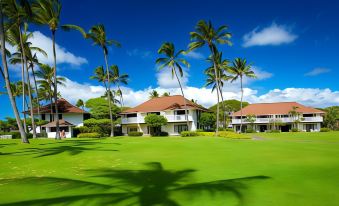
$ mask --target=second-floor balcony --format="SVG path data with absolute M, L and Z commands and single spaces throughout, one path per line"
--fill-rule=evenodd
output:
M 122 124 L 145 123 L 144 118 L 144 116 L 138 116 L 136 117 L 130 117 L 127 118 L 123 116 L 121 120 Z M 184 115 L 163 115 L 167 120 L 169 122 L 182 122 L 186 121 L 186 116 Z M 190 115 L 188 115 L 188 121 L 193 121 L 193 117 Z
M 254 123 L 269 123 L 278 122 L 287 123 L 291 123 L 295 121 L 295 119 L 291 117 L 287 117 L 283 118 L 256 118 Z M 321 122 L 323 121 L 323 117 L 321 116 L 318 116 L 314 117 L 302 117 L 298 118 L 300 122 Z M 241 123 L 241 119 L 234 119 L 233 117 L 232 122 L 232 124 L 239 124 Z M 242 123 L 251 123 L 247 121 L 246 120 L 246 119 L 244 119 L 243 118 Z

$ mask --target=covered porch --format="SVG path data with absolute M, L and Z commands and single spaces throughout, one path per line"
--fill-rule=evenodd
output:
M 76 126 L 62 119 L 60 121 L 59 119 L 60 136 L 62 136 L 61 134 L 64 130 L 65 134 L 65 138 L 71 138 L 73 135 L 73 127 Z M 44 130 L 47 134 L 47 137 L 50 138 L 55 138 L 56 134 L 56 121 L 54 121 L 49 123 L 45 125 L 43 125 L 41 126 L 43 131 Z

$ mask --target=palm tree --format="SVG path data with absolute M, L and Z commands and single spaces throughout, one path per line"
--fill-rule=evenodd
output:
M 230 39 L 231 35 L 230 33 L 226 31 L 229 28 L 226 26 L 220 26 L 219 28 L 215 29 L 210 21 L 208 23 L 204 20 L 200 20 L 197 24 L 195 28 L 195 31 L 191 32 L 190 33 L 191 41 L 192 41 L 189 45 L 189 51 L 195 50 L 196 49 L 202 47 L 207 44 L 212 56 L 216 55 L 215 54 L 217 44 L 226 44 L 231 45 Z M 219 89 L 217 89 L 217 120 L 216 135 L 218 135 L 219 121 Z M 216 62 L 214 62 L 214 72 L 215 78 L 218 78 L 218 74 Z M 219 88 L 219 81 L 216 80 L 217 88 Z
M 84 109 L 84 101 L 82 99 L 78 99 L 77 103 L 76 104 L 77 107 L 82 107 L 80 108 Z
M 54 91 L 53 95 L 54 97 L 56 125 L 56 139 L 61 140 L 60 136 L 59 119 L 57 101 L 58 97 L 57 86 L 57 74 L 56 55 L 56 51 L 55 46 L 56 42 L 55 38 L 56 34 L 56 30 L 57 30 L 59 26 L 61 7 L 61 2 L 58 0 L 38 0 L 32 4 L 32 9 L 35 15 L 34 16 L 34 21 L 35 23 L 48 26 L 52 34 L 52 42 L 54 62 L 53 66 L 54 68 Z
M 293 121 L 293 128 L 299 129 L 298 128 L 298 123 L 301 121 L 297 118 L 299 118 L 300 113 L 297 111 L 299 107 L 297 106 L 293 106 L 291 110 L 288 112 L 291 117 L 292 117 Z
M 226 110 L 224 102 L 223 93 L 222 89 L 224 85 L 224 82 L 230 80 L 231 76 L 227 75 L 226 72 L 228 69 L 229 65 L 229 61 L 225 59 L 222 58 L 222 52 L 215 51 L 215 55 L 213 57 L 212 55 L 207 59 L 211 64 L 211 66 L 205 70 L 205 74 L 207 75 L 207 78 L 205 86 L 209 86 L 213 85 L 212 90 L 212 92 L 216 89 L 217 85 L 216 80 L 218 80 L 218 85 L 219 85 L 218 89 L 220 94 L 223 111 L 223 125 L 225 128 L 226 124 Z M 215 77 L 214 68 L 214 62 L 216 65 L 216 67 L 218 71 L 217 73 L 218 75 L 219 76 Z
M 123 106 L 123 95 L 122 91 L 120 87 L 121 84 L 127 85 L 128 84 L 128 80 L 129 76 L 128 74 L 120 74 L 119 67 L 117 65 L 113 65 L 111 66 L 110 67 L 110 73 L 111 79 L 110 79 L 113 84 L 117 85 L 118 90 L 117 91 L 117 95 L 121 96 L 120 97 L 120 101 L 121 109 Z
M 109 69 L 108 62 L 108 47 L 113 45 L 120 48 L 121 44 L 120 43 L 114 40 L 110 39 L 107 38 L 105 27 L 103 24 L 99 24 L 97 25 L 92 26 L 88 33 L 85 32 L 84 29 L 78 26 L 74 25 L 64 25 L 62 28 L 66 30 L 74 29 L 79 31 L 84 37 L 84 38 L 89 39 L 93 41 L 94 45 L 97 45 L 101 47 L 103 51 L 105 64 L 106 65 L 107 85 L 107 90 L 110 91 L 110 82 L 111 82 Z M 111 109 L 112 105 L 111 104 L 110 97 L 108 97 L 109 110 L 111 123 L 111 132 L 110 136 L 113 137 L 114 135 L 114 128 L 113 115 Z M 112 92 L 107 92 L 108 95 L 112 94 L 110 93 Z
M 256 77 L 255 73 L 251 70 L 251 65 L 247 63 L 246 59 L 236 58 L 232 63 L 232 64 L 229 68 L 229 73 L 230 73 L 234 76 L 231 78 L 231 82 L 233 82 L 239 79 L 240 79 L 241 92 L 240 111 L 241 115 L 240 132 L 242 131 L 242 118 L 243 120 L 242 111 L 243 92 L 243 78 L 245 77 L 252 78 L 256 78 Z
M 47 100 L 47 97 L 50 102 L 51 109 L 51 113 L 54 117 L 53 112 L 53 97 L 55 92 L 54 90 L 56 86 L 55 87 L 54 76 L 55 72 L 53 68 L 46 64 L 40 64 L 39 70 L 35 71 L 35 75 L 38 79 L 37 82 L 39 85 L 39 89 L 38 94 L 40 94 L 40 98 Z M 57 77 L 57 85 L 63 85 L 66 80 L 64 77 Z
M 3 69 L 1 67 L 0 69 L 5 81 L 7 92 L 15 117 L 20 133 L 22 142 L 25 143 L 29 143 L 27 137 L 20 119 L 19 113 L 17 108 L 16 103 L 11 90 L 10 83 L 8 68 L 7 61 L 5 41 L 5 33 L 3 17 L 3 6 L 4 5 L 0 4 L 0 44 Z
M 159 97 L 159 93 L 155 90 L 152 90 L 149 94 L 150 96 L 149 97 L 150 99 L 157 98 Z
M 156 60 L 156 64 L 160 65 L 159 70 L 166 68 L 170 69 L 172 73 L 172 78 L 173 80 L 174 76 L 176 77 L 184 100 L 185 110 L 185 116 L 187 124 L 187 128 L 189 128 L 189 123 L 188 116 L 187 105 L 182 86 L 178 73 L 179 71 L 180 77 L 183 77 L 183 71 L 182 67 L 183 65 L 187 67 L 189 67 L 189 63 L 184 59 L 180 56 L 186 52 L 184 50 L 180 50 L 177 52 L 175 51 L 175 47 L 173 43 L 168 42 L 164 42 L 161 46 L 158 51 L 159 54 L 162 54 L 166 57 L 161 57 Z
M 162 95 L 163 97 L 167 97 L 170 96 L 170 92 L 164 92 Z

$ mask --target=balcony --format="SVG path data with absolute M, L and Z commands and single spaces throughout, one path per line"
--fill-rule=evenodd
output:
M 145 123 L 144 118 L 143 116 L 139 116 L 137 117 L 130 117 L 128 118 L 122 117 L 121 122 L 122 120 L 122 124 L 134 124 Z M 182 122 L 186 121 L 185 115 L 163 115 L 168 121 L 169 122 Z M 188 121 L 193 121 L 193 117 L 190 115 L 188 115 Z
M 261 123 L 265 124 L 266 123 L 270 123 L 270 121 L 274 121 L 273 120 L 285 123 L 290 123 L 294 122 L 294 119 L 290 117 L 285 117 L 287 118 L 274 118 L 276 119 L 270 118 L 256 118 L 256 120 L 257 121 L 253 122 L 258 124 Z M 315 117 L 301 117 L 301 122 L 321 122 L 323 121 L 323 117 L 319 116 Z M 240 124 L 241 122 L 241 120 L 239 119 L 232 119 L 232 124 Z M 242 122 L 246 124 L 246 123 L 250 123 L 244 119 L 243 120 Z

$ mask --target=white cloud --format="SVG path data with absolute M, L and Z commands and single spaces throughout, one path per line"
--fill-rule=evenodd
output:
M 278 102 L 295 101 L 307 105 L 307 106 L 322 107 L 334 105 L 339 105 L 339 91 L 332 91 L 328 88 L 324 89 L 314 88 L 297 88 L 275 89 L 271 90 L 265 94 L 261 95 L 258 95 L 258 91 L 247 87 L 244 90 L 244 101 L 247 101 L 251 103 L 266 102 Z M 90 98 L 98 97 L 103 95 L 105 90 L 103 86 L 95 86 L 85 83 L 83 84 L 67 79 L 66 86 L 60 86 L 59 91 L 63 97 L 74 103 L 79 99 L 87 100 Z M 149 93 L 154 89 L 156 90 L 161 94 L 165 92 L 170 92 L 171 95 L 181 94 L 180 88 L 166 88 L 158 87 L 154 88 L 150 87 L 140 90 L 133 90 L 132 88 L 122 87 L 124 102 L 126 106 L 135 106 L 149 99 Z M 216 93 L 211 93 L 211 89 L 205 88 L 186 86 L 184 92 L 187 99 L 194 99 L 204 106 L 209 107 L 213 105 L 217 102 Z M 240 95 L 239 88 L 225 88 L 223 92 L 224 99 L 240 99 Z
M 195 51 L 191 51 L 188 53 L 184 54 L 184 56 L 194 59 L 197 59 L 202 60 L 200 59 L 205 59 L 205 56 L 201 53 Z
M 259 46 L 272 45 L 276 45 L 287 44 L 292 42 L 297 39 L 297 35 L 292 33 L 290 29 L 287 26 L 283 25 L 278 25 L 274 22 L 271 26 L 264 28 L 260 30 L 257 28 L 248 33 L 244 35 L 243 40 L 243 47 Z
M 170 68 L 165 67 L 156 74 L 157 80 L 157 84 L 162 88 L 179 88 L 179 85 L 176 77 L 175 75 L 172 79 L 172 72 Z M 185 87 L 188 81 L 188 76 L 187 69 L 185 68 L 183 68 L 183 78 L 182 76 L 181 78 L 179 73 L 177 73 L 181 82 L 182 86 Z
M 305 76 L 316 76 L 321 74 L 330 72 L 331 70 L 327 68 L 314 68 L 314 69 L 306 73 L 305 72 Z
M 53 55 L 52 43 L 52 39 L 51 38 L 46 36 L 40 32 L 38 31 L 34 31 L 33 33 L 33 37 L 28 40 L 32 43 L 32 46 L 41 48 L 42 49 L 47 53 L 48 57 L 46 57 L 40 53 L 38 52 L 37 51 L 37 56 L 39 60 L 43 63 L 52 65 L 54 60 Z M 68 51 L 63 47 L 58 44 L 56 44 L 56 48 L 57 64 L 64 63 L 70 64 L 76 66 L 80 66 L 80 65 L 88 63 L 87 59 L 86 59 L 82 57 L 76 56 L 72 53 Z M 15 52 L 15 48 L 8 46 L 7 48 L 11 53 Z
M 142 58 L 151 58 L 152 56 L 151 51 L 146 51 L 138 49 L 135 49 L 131 50 L 127 50 L 127 55 L 131 57 L 132 56 L 138 56 Z

